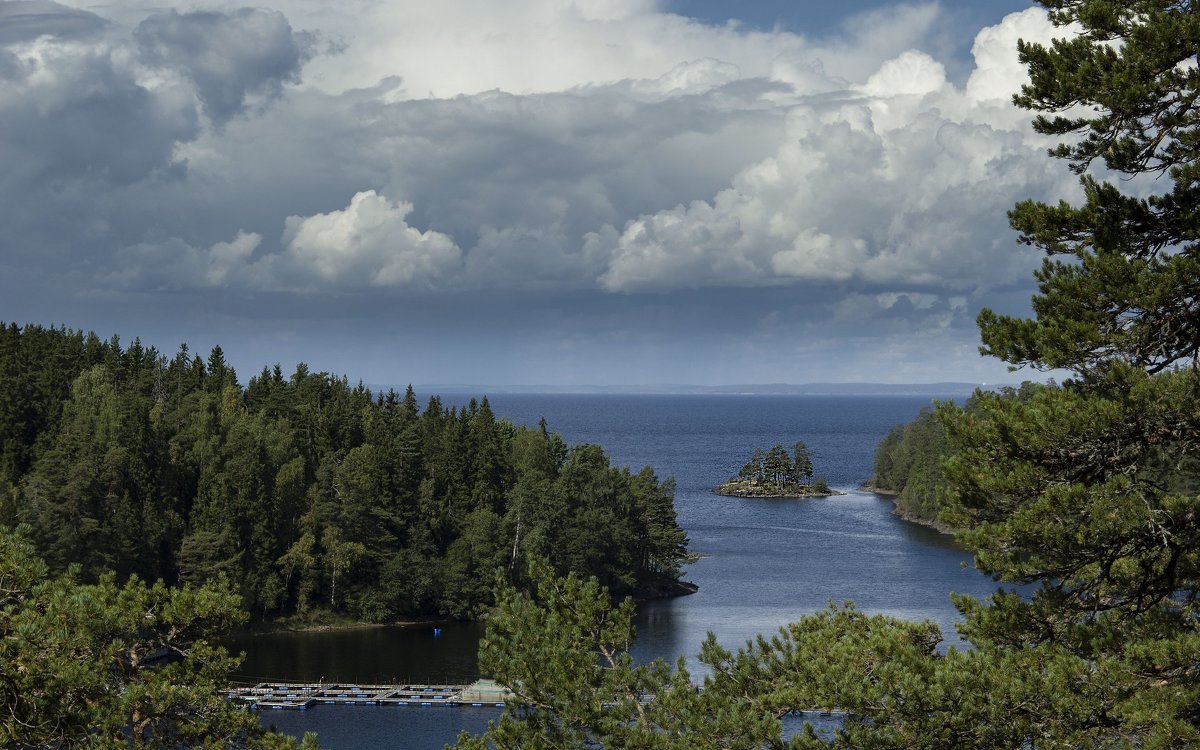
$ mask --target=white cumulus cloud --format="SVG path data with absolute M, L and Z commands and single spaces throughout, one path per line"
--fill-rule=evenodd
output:
M 434 289 L 447 283 L 461 267 L 462 253 L 450 236 L 433 231 L 419 231 L 405 221 L 413 208 L 410 203 L 393 202 L 373 190 L 356 193 L 345 208 L 307 216 L 290 215 L 284 222 L 281 250 L 256 253 L 264 239 L 259 234 L 240 231 L 232 240 L 197 248 L 176 237 L 160 243 L 142 243 L 122 249 L 116 257 L 121 269 L 105 277 L 108 282 L 123 288 L 154 289 L 200 289 L 212 286 L 273 291 L 306 291 L 316 289 L 353 289 L 380 288 Z
M 419 231 L 405 221 L 414 207 L 408 203 L 393 203 L 373 190 L 357 193 L 345 209 L 305 217 L 292 215 L 286 219 L 283 240 L 285 251 L 281 257 L 302 276 L 340 285 L 389 287 L 396 286 L 434 287 L 444 278 L 458 269 L 461 263 L 461 251 L 450 236 L 434 231 Z
M 1027 279 L 1033 255 L 1016 250 L 1002 211 L 1023 197 L 1070 192 L 1074 178 L 1044 157 L 1046 144 L 1006 100 L 1023 82 L 1023 70 L 1015 62 L 1015 37 L 1045 40 L 1054 32 L 1043 12 L 1033 11 L 1008 16 L 998 28 L 981 31 L 973 48 L 979 68 L 963 90 L 948 83 L 941 63 L 914 49 L 885 62 L 865 81 L 840 98 L 813 97 L 791 108 L 782 145 L 776 153 L 741 170 L 730 186 L 711 197 L 635 218 L 619 229 L 609 226 L 586 236 L 590 252 L 610 259 L 598 280 L 604 289 L 617 292 L 654 291 L 711 286 L 760 286 L 802 281 L 847 281 L 899 288 L 930 286 L 963 292 Z

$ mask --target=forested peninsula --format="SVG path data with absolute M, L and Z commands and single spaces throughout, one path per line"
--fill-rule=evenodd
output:
M 893 497 L 896 514 L 906 520 L 952 534 L 956 527 L 951 510 L 938 495 L 938 488 L 946 483 L 942 464 L 957 450 L 947 430 L 946 420 L 939 418 L 937 407 L 924 408 L 911 422 L 894 426 L 877 447 L 874 459 L 874 472 L 864 489 Z M 1055 383 L 1039 384 L 1027 381 L 1018 387 L 1004 387 L 994 391 L 995 397 L 1006 400 L 1028 401 L 1039 389 L 1056 389 Z M 964 412 L 971 414 L 979 410 L 982 393 L 977 391 L 961 406 Z
M 616 596 L 683 593 L 679 570 L 687 555 L 685 534 L 676 523 L 673 480 L 660 480 L 649 467 L 635 473 L 613 466 L 598 445 L 568 446 L 543 423 L 534 429 L 496 418 L 486 398 L 456 409 L 434 396 L 421 409 L 412 390 L 374 394 L 362 385 L 299 365 L 286 377 L 278 364 L 241 383 L 217 346 L 203 360 L 184 345 L 170 358 L 150 347 L 62 328 L 0 324 L 0 525 L 19 527 L 54 574 L 76 565 L 83 581 L 100 581 L 107 571 L 174 586 L 226 577 L 235 584 L 245 610 L 256 620 L 305 619 L 330 614 L 366 622 L 385 622 L 417 616 L 475 618 L 490 607 L 498 571 L 511 585 L 525 584 L 529 558 L 545 560 L 558 572 L 594 576 Z

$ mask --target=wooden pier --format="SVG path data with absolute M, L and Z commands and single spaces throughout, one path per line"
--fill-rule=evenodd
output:
M 337 683 L 305 683 L 265 682 L 251 686 L 230 688 L 221 692 L 229 699 L 248 704 L 254 709 L 305 710 L 317 705 L 354 705 L 430 707 L 439 706 L 487 706 L 502 707 L 510 692 L 490 680 L 480 680 L 469 685 L 430 685 L 416 684 L 382 685 Z

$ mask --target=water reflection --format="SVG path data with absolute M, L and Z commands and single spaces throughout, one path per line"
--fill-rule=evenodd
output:
M 383 626 L 336 631 L 294 632 L 237 636 L 227 640 L 225 645 L 233 652 L 242 651 L 248 655 L 235 679 L 251 682 L 282 680 L 313 682 L 351 682 L 391 684 L 404 682 L 427 683 L 466 683 L 478 678 L 477 645 L 483 634 L 483 625 L 479 623 L 441 623 L 410 626 Z M 441 628 L 441 634 L 435 637 L 434 628 Z
M 691 632 L 685 627 L 686 619 L 686 608 L 680 605 L 679 599 L 650 602 L 640 605 L 634 621 L 637 636 L 633 651 L 634 658 L 641 662 L 662 658 L 672 664 L 677 656 L 686 653 L 689 645 L 685 640 L 685 633 Z

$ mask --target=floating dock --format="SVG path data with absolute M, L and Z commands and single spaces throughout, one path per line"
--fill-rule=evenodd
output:
M 429 707 L 440 706 L 487 706 L 502 707 L 510 692 L 490 680 L 480 680 L 469 685 L 430 685 L 416 684 L 382 685 L 336 683 L 307 683 L 265 682 L 250 686 L 231 688 L 220 692 L 229 699 L 247 704 L 256 709 L 291 710 L 305 710 L 317 705 L 356 705 Z

